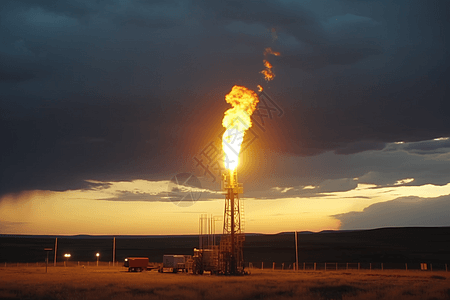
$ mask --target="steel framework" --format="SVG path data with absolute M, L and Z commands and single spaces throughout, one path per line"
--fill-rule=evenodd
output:
M 219 265 L 220 273 L 227 275 L 237 275 L 244 274 L 243 244 L 245 237 L 241 229 L 241 224 L 240 203 L 239 194 L 243 194 L 243 185 L 238 183 L 236 171 L 229 171 L 223 175 L 222 185 L 222 189 L 225 195 L 224 226 L 219 248 Z

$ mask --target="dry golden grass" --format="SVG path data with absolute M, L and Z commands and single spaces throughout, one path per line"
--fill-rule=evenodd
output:
M 426 299 L 450 299 L 450 273 L 442 272 L 396 271 L 311 271 L 251 270 L 251 275 L 240 277 L 214 276 L 207 275 L 197 276 L 186 274 L 161 274 L 154 271 L 139 273 L 128 273 L 125 268 L 91 266 L 86 268 L 80 267 L 50 267 L 47 275 L 43 267 L 14 267 L 0 268 L 0 299 L 196 299 L 365 299 Z

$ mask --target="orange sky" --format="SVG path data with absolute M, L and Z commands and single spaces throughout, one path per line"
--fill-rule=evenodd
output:
M 203 198 L 190 207 L 178 207 L 171 202 L 147 201 L 113 201 L 103 200 L 118 192 L 129 191 L 136 193 L 143 192 L 156 194 L 166 189 L 168 182 L 164 181 L 153 182 L 142 180 L 127 182 L 111 182 L 109 187 L 95 190 L 78 190 L 61 192 L 39 191 L 26 192 L 15 196 L 9 195 L 2 198 L 0 202 L 0 218 L 3 224 L 0 234 L 29 234 L 70 235 L 82 234 L 103 235 L 147 235 L 198 234 L 198 219 L 200 214 L 205 213 L 219 216 L 223 215 L 224 199 L 216 199 L 208 200 Z M 402 196 L 435 197 L 450 194 L 450 184 L 443 186 L 426 185 L 420 186 L 395 186 L 373 189 L 374 185 L 360 184 L 355 189 L 344 192 L 325 193 L 315 197 L 305 198 L 298 197 L 267 200 L 259 200 L 251 198 L 244 198 L 245 231 L 250 233 L 276 233 L 286 231 L 318 231 L 332 229 L 339 229 L 340 223 L 332 215 L 355 211 L 360 211 L 371 204 L 388 201 Z M 217 226 L 217 233 L 220 233 L 221 226 Z

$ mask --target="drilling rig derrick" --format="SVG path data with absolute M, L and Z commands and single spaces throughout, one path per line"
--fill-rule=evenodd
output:
M 227 275 L 237 275 L 244 274 L 243 244 L 245 237 L 241 229 L 241 219 L 239 198 L 239 194 L 243 194 L 243 185 L 238 183 L 236 171 L 230 170 L 223 175 L 222 182 L 222 190 L 225 195 L 224 228 L 219 247 L 219 265 L 220 273 Z

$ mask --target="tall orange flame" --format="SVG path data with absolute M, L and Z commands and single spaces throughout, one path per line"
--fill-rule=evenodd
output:
M 223 135 L 222 142 L 222 147 L 225 154 L 224 161 L 225 167 L 231 171 L 237 170 L 239 155 L 245 131 L 252 126 L 251 117 L 256 108 L 257 104 L 259 101 L 258 95 L 253 91 L 242 86 L 235 85 L 232 89 L 230 93 L 225 96 L 225 99 L 232 107 L 225 112 L 222 124 L 226 129 Z

